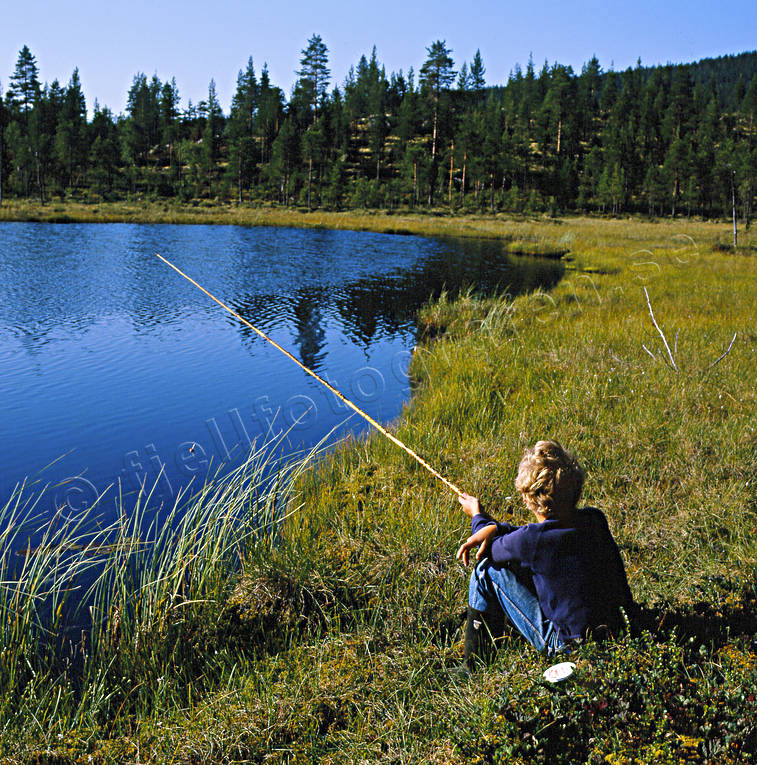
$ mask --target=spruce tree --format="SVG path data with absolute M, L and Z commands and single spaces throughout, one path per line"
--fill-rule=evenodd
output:
M 258 110 L 255 122 L 255 136 L 260 141 L 261 163 L 266 164 L 271 161 L 273 143 L 279 130 L 283 115 L 283 107 L 284 95 L 281 89 L 271 84 L 267 64 L 263 65 L 259 85 Z
M 11 104 L 11 108 L 15 107 L 20 114 L 24 116 L 24 121 L 41 95 L 41 90 L 36 59 L 25 44 L 19 53 L 14 72 L 10 78 L 10 89 L 9 93 Z
M 108 194 L 113 190 L 119 170 L 121 155 L 118 132 L 112 113 L 106 108 L 101 109 L 97 101 L 95 101 L 92 121 L 90 127 L 90 134 L 92 141 L 88 159 L 95 189 L 99 194 Z
M 208 186 L 212 191 L 213 180 L 216 173 L 219 154 L 220 140 L 223 127 L 223 117 L 221 108 L 217 97 L 215 82 L 212 78 L 209 84 L 205 126 L 202 133 L 201 170 L 207 182 Z
M 597 57 L 593 56 L 583 67 L 577 83 L 577 99 L 575 105 L 580 140 L 584 142 L 590 141 L 593 135 L 595 122 L 598 118 L 600 85 L 601 81 L 601 69 Z
M 73 187 L 75 174 L 84 171 L 89 151 L 86 118 L 86 104 L 79 77 L 78 69 L 74 69 L 72 76 L 62 98 L 62 102 L 55 137 L 55 151 L 56 157 L 63 170 L 63 186 Z
M 14 166 L 11 180 L 17 191 L 28 197 L 32 181 L 36 178 L 39 195 L 42 200 L 41 173 L 39 154 L 39 115 L 33 119 L 33 111 L 38 105 L 41 98 L 41 91 L 36 60 L 25 44 L 19 53 L 14 72 L 10 78 L 10 86 L 7 96 L 6 105 L 10 113 L 10 123 L 6 138 Z
M 380 182 L 381 166 L 386 138 L 389 131 L 389 122 L 386 115 L 387 103 L 387 89 L 388 85 L 383 67 L 379 67 L 376 58 L 376 51 L 374 47 L 369 65 L 368 110 L 369 116 L 369 148 L 375 164 L 375 180 Z
M 283 122 L 273 143 L 271 161 L 268 167 L 268 172 L 271 182 L 275 188 L 278 201 L 287 205 L 294 190 L 293 176 L 298 158 L 298 135 L 292 117 L 288 116 Z
M 471 80 L 467 64 L 466 62 L 463 62 L 458 74 L 457 88 L 461 91 L 466 91 L 470 90 L 471 86 Z
M 481 57 L 480 50 L 477 49 L 469 69 L 469 73 L 470 89 L 477 93 L 483 90 L 486 85 L 484 76 L 486 71 Z
M 149 83 L 144 73 L 137 73 L 134 77 L 127 99 L 127 110 L 128 116 L 123 125 L 123 134 L 125 157 L 127 163 L 142 167 L 147 165 L 149 151 L 159 143 L 160 109 L 159 99 L 161 88 L 161 83 L 155 75 Z
M 302 141 L 302 151 L 303 157 L 307 159 L 308 165 L 307 194 L 307 205 L 309 212 L 312 208 L 312 188 L 314 171 L 314 167 L 318 168 L 322 162 L 324 150 L 324 135 L 321 120 L 312 125 L 305 131 Z
M 162 86 L 159 99 L 159 125 L 160 145 L 166 149 L 168 154 L 166 163 L 169 167 L 169 171 L 173 169 L 177 162 L 175 154 L 175 146 L 180 137 L 180 111 L 179 107 L 180 101 L 179 93 L 175 78 L 170 81 L 166 81 Z
M 229 141 L 229 161 L 228 170 L 237 187 L 237 201 L 241 204 L 243 187 L 249 185 L 251 172 L 255 161 L 256 147 L 253 139 L 254 123 L 257 109 L 258 93 L 258 85 L 254 69 L 253 60 L 250 56 L 245 71 L 240 70 L 237 77 L 237 88 L 232 101 L 230 114 L 225 133 Z
M 245 132 L 250 137 L 253 133 L 254 121 L 258 103 L 258 84 L 252 56 L 249 56 L 244 72 L 240 71 L 237 78 L 237 89 L 232 102 L 232 110 L 242 122 Z

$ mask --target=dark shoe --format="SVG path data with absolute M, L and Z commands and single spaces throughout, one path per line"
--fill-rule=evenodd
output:
M 478 661 L 488 663 L 496 651 L 497 645 L 503 635 L 505 623 L 504 614 L 494 614 L 480 611 L 468 606 L 465 635 L 464 652 L 464 660 L 466 668 L 473 669 Z

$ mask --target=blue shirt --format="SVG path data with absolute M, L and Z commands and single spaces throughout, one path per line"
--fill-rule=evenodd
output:
M 495 522 L 485 514 L 474 516 L 472 520 L 473 533 L 490 524 L 497 523 L 498 535 L 492 539 L 488 554 L 494 565 L 519 565 L 530 574 L 544 615 L 558 627 L 562 640 L 585 637 L 588 631 L 605 625 L 613 633 L 622 626 L 621 606 L 630 616 L 634 605 L 621 556 L 603 513 L 596 508 L 586 507 L 574 511 L 569 518 L 561 520 L 553 519 L 521 526 Z

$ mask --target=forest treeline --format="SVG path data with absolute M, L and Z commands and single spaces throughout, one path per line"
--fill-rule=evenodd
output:
M 176 83 L 137 73 L 128 93 L 126 114 L 116 115 L 95 101 L 90 120 L 77 69 L 66 85 L 41 83 L 35 57 L 26 45 L 20 52 L 5 98 L 0 97 L 0 197 L 99 200 L 175 198 L 185 202 L 204 199 L 272 202 L 311 208 L 448 208 L 467 211 L 552 211 L 641 212 L 653 215 L 730 215 L 734 201 L 747 225 L 752 211 L 757 173 L 757 52 L 685 64 L 603 71 L 595 56 L 576 74 L 569 65 L 517 66 L 504 85 L 489 85 L 480 53 L 457 66 L 445 41 L 432 42 L 420 70 L 387 74 L 375 53 L 361 58 L 341 85 L 332 88 L 327 45 L 315 34 L 302 50 L 297 80 L 289 98 L 271 80 L 265 64 L 258 76 L 251 57 L 240 73 L 229 113 L 224 114 L 211 79 L 206 100 L 182 108 Z

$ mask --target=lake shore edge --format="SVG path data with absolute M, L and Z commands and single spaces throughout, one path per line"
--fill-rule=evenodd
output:
M 514 220 L 529 220 L 522 216 L 499 214 L 495 216 L 473 215 L 453 215 L 446 213 L 417 213 L 410 211 L 361 210 L 331 211 L 317 209 L 309 212 L 305 209 L 268 204 L 216 202 L 202 201 L 195 204 L 186 204 L 171 202 L 111 202 L 89 203 L 73 201 L 51 201 L 43 204 L 28 200 L 4 200 L 0 208 L 0 221 L 15 222 L 88 223 L 130 223 L 153 224 L 267 226 L 364 231 L 379 233 L 429 236 L 494 237 L 503 225 Z
M 97 223 L 115 223 L 260 226 L 347 230 L 389 234 L 465 238 L 493 238 L 515 239 L 520 229 L 541 223 L 550 224 L 570 223 L 575 221 L 618 222 L 634 221 L 664 225 L 677 222 L 667 218 L 651 220 L 640 215 L 612 217 L 569 215 L 555 217 L 544 214 L 522 215 L 513 213 L 481 214 L 452 213 L 443 209 L 417 212 L 410 210 L 313 210 L 269 204 L 215 202 L 204 200 L 189 204 L 173 202 L 147 201 L 126 201 L 90 203 L 70 200 L 41 203 L 29 200 L 5 199 L 0 206 L 0 222 Z M 713 221 L 704 225 L 716 225 L 725 231 L 721 222 Z

